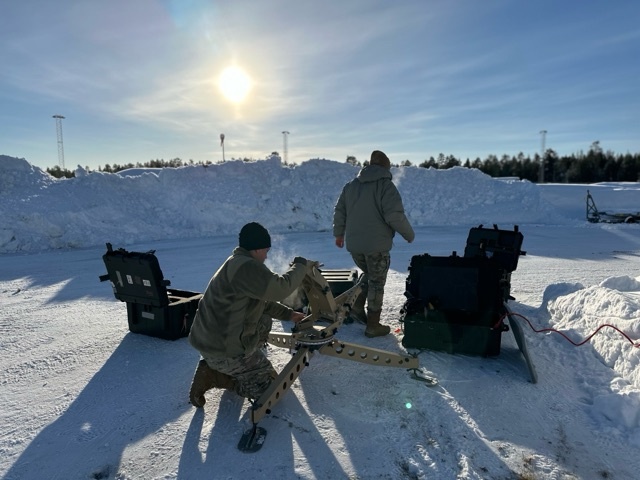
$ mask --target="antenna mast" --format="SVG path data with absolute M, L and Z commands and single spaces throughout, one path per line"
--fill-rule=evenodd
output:
M 51 118 L 54 118 L 56 123 L 57 142 L 58 150 L 58 155 L 59 165 L 62 170 L 65 170 L 64 153 L 63 140 L 62 125 L 62 121 L 65 117 L 61 115 L 55 115 Z
M 541 138 L 541 155 L 540 160 L 539 179 L 539 183 L 544 183 L 544 166 L 545 160 L 544 162 L 545 152 L 545 142 L 547 130 L 541 130 L 540 133 L 542 137 Z
M 288 136 L 290 132 L 288 131 L 284 131 L 282 132 L 283 136 L 283 156 L 285 165 L 288 161 Z

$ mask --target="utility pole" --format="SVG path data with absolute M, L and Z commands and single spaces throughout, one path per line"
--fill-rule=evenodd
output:
M 54 118 L 56 123 L 57 142 L 58 150 L 58 155 L 59 165 L 61 170 L 65 170 L 64 155 L 63 140 L 62 125 L 62 121 L 65 117 L 61 115 L 55 115 L 51 118 Z
M 539 183 L 544 183 L 544 167 L 545 159 L 544 161 L 545 155 L 545 142 L 547 130 L 542 130 L 540 131 L 541 137 L 541 155 L 540 160 L 539 179 Z
M 222 149 L 222 161 L 224 164 L 225 160 L 224 143 L 225 136 L 224 133 L 221 133 L 220 136 L 220 142 Z
M 284 163 L 287 164 L 288 160 L 288 136 L 290 132 L 288 131 L 284 131 L 282 132 L 283 136 L 283 155 Z

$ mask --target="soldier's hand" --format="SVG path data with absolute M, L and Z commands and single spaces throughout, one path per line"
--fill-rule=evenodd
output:
M 304 313 L 300 312 L 294 310 L 291 315 L 290 321 L 291 320 L 296 323 L 297 323 L 303 320 L 306 316 Z
M 339 248 L 343 248 L 344 246 L 344 237 L 342 236 L 339 236 L 335 237 L 335 245 Z
M 303 265 L 307 265 L 307 261 L 308 262 L 306 258 L 299 256 L 297 256 L 293 259 L 292 264 L 294 264 L 298 263 Z

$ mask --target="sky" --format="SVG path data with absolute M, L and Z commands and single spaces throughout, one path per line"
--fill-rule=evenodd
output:
M 640 152 L 640 127 L 635 114 L 640 108 L 640 34 L 637 27 L 640 5 L 632 0 L 605 2 L 579 0 L 526 2 L 504 0 L 406 1 L 363 0 L 314 2 L 274 1 L 155 0 L 95 2 L 29 0 L 1 2 L 0 13 L 0 154 L 23 158 L 42 168 L 60 165 L 55 115 L 61 115 L 64 168 L 105 166 L 178 158 L 202 162 L 234 158 L 262 159 L 276 150 L 289 162 L 299 163 L 313 157 L 342 161 L 351 155 L 364 162 L 375 148 L 385 151 L 396 164 L 408 159 L 416 165 L 443 152 L 463 160 L 522 153 L 533 156 L 550 147 L 563 156 L 586 150 L 597 140 L 604 150 L 621 154 Z M 246 76 L 231 84 L 247 84 L 248 94 L 240 103 L 229 100 L 219 89 L 219 78 L 230 65 L 243 69 Z M 219 134 L 225 134 L 223 154 Z
M 427 387 L 401 368 L 365 365 L 316 353 L 270 413 L 258 422 L 268 433 L 261 451 L 249 455 L 236 449 L 242 433 L 251 426 L 248 402 L 229 392 L 210 390 L 204 410 L 188 404 L 188 390 L 199 356 L 185 338 L 169 341 L 129 332 L 126 304 L 115 299 L 109 282 L 101 282 L 107 242 L 139 253 L 154 250 L 170 288 L 196 293 L 204 290 L 211 276 L 235 247 L 240 226 L 254 219 L 268 227 L 273 239 L 266 266 L 281 274 L 297 254 L 323 263 L 323 270 L 355 268 L 347 251 L 335 247 L 330 228 L 332 207 L 342 185 L 359 171 L 355 166 L 318 159 L 286 168 L 279 159 L 110 174 L 77 170 L 75 179 L 55 179 L 24 159 L 0 156 L 0 476 L 1 480 L 159 479 L 309 479 L 568 480 L 635 479 L 640 471 L 640 350 L 631 343 L 640 340 L 640 225 L 591 223 L 585 220 L 585 194 L 589 189 L 600 211 L 638 212 L 640 203 L 639 183 L 546 184 L 494 179 L 471 169 L 436 170 L 405 166 L 391 170 L 417 237 L 412 244 L 395 238 L 381 322 L 392 326 L 392 335 L 368 340 L 360 323 L 343 324 L 335 335 L 339 340 L 395 353 L 417 354 L 421 372 L 434 376 L 439 384 Z M 411 258 L 425 253 L 440 257 L 463 253 L 469 231 L 481 223 L 510 231 L 517 225 L 524 238 L 516 270 L 511 274 L 510 330 L 502 333 L 500 355 L 491 358 L 403 348 L 402 306 Z M 520 327 L 538 382 L 533 380 L 513 334 L 514 324 Z M 266 354 L 280 372 L 292 357 L 287 349 L 269 347 Z M 274 332 L 289 332 L 290 322 L 274 321 Z

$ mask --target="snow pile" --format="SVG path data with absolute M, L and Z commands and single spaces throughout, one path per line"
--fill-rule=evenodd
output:
M 334 205 L 344 184 L 356 176 L 359 169 L 349 164 L 317 159 L 292 166 L 283 165 L 276 155 L 264 161 L 252 162 L 232 161 L 217 165 L 158 169 L 135 175 L 136 170 L 117 174 L 87 172 L 79 167 L 75 179 L 55 179 L 22 159 L 0 157 L 0 216 L 4 220 L 0 230 L 0 253 L 27 252 L 66 248 L 81 248 L 103 244 L 105 239 L 120 244 L 160 239 L 196 238 L 237 232 L 241 225 L 259 218 L 273 233 L 326 231 L 331 229 Z M 535 185 L 525 181 L 503 181 L 494 179 L 477 170 L 458 167 L 448 170 L 403 167 L 392 169 L 394 180 L 402 195 L 407 215 L 414 226 L 535 223 L 569 223 L 573 220 L 559 214 L 553 206 L 543 199 Z
M 598 285 L 580 289 L 570 294 L 558 297 L 549 303 L 548 310 L 551 315 L 550 322 L 554 328 L 567 333 L 574 342 L 581 341 L 603 325 L 611 325 L 627 335 L 628 339 L 615 329 L 605 326 L 590 340 L 590 344 L 597 358 L 605 365 L 619 374 L 611 380 L 611 393 L 595 397 L 593 408 L 606 418 L 615 423 L 623 425 L 630 429 L 638 429 L 637 439 L 640 446 L 640 370 L 640 348 L 635 348 L 630 339 L 637 343 L 640 338 L 640 280 L 626 276 L 608 278 Z

